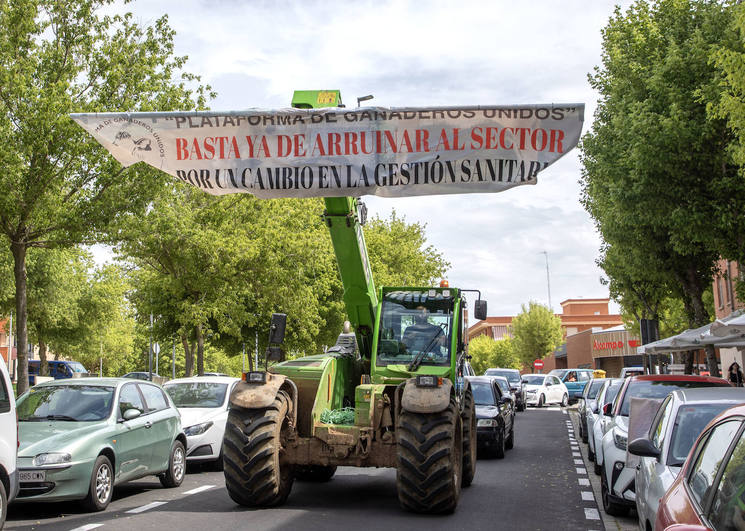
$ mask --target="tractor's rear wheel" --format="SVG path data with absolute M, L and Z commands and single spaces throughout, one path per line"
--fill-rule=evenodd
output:
M 223 442 L 224 473 L 228 494 L 238 504 L 250 507 L 263 507 L 279 505 L 285 502 L 290 492 L 294 479 L 293 466 L 280 463 L 280 453 L 282 445 L 282 430 L 287 427 L 286 416 L 290 400 L 284 391 L 279 391 L 271 406 L 261 409 L 246 409 L 234 407 L 230 409 Z
M 472 391 L 469 384 L 464 395 L 464 407 L 462 420 L 463 432 L 463 460 L 462 481 L 461 486 L 466 487 L 470 486 L 475 475 L 477 454 L 477 437 L 475 407 Z
M 295 478 L 300 481 L 314 482 L 318 482 L 318 483 L 330 481 L 336 472 L 338 467 L 334 466 L 307 465 L 295 465 Z
M 462 478 L 463 452 L 463 438 L 461 418 L 455 399 L 451 398 L 448 408 L 440 413 L 413 413 L 404 411 L 398 416 L 396 428 L 397 440 L 397 487 L 399 502 L 404 509 L 419 513 L 448 513 L 454 511 L 459 500 Z

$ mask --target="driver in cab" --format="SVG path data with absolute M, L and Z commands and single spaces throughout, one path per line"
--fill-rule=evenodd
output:
M 443 355 L 442 347 L 446 347 L 446 336 L 443 330 L 440 326 L 433 324 L 428 321 L 429 312 L 423 305 L 416 308 L 415 322 L 405 329 L 402 340 L 409 352 L 421 352 L 423 351 L 437 355 Z

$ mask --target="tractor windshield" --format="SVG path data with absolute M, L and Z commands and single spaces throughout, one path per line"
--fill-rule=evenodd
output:
M 421 357 L 421 365 L 449 365 L 454 298 L 432 291 L 398 291 L 385 294 L 382 303 L 382 309 L 376 365 L 383 366 L 390 364 L 409 364 L 417 357 Z

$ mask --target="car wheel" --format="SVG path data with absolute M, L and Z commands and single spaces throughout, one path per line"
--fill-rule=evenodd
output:
M 539 397 L 537 405 L 538 408 L 544 407 L 543 406 L 545 402 L 545 398 L 544 395 L 541 394 Z
M 110 461 L 106 456 L 100 455 L 95 461 L 89 487 L 88 495 L 82 502 L 83 507 L 89 511 L 94 512 L 105 510 L 112 499 L 114 478 L 113 469 Z
M 561 406 L 563 407 L 567 407 L 568 403 L 568 395 L 565 393 L 562 398 L 561 402 Z
M 180 486 L 184 478 L 186 462 L 184 446 L 179 440 L 176 440 L 173 445 L 169 462 L 169 467 L 167 471 L 159 477 L 161 483 L 164 487 L 171 488 Z
M 499 459 L 504 458 L 506 453 L 506 438 L 504 432 L 505 431 L 501 431 L 497 441 L 494 447 L 494 456 Z
M 615 503 L 611 501 L 609 487 L 607 481 L 606 476 L 603 472 L 601 475 L 601 494 L 604 511 L 611 516 L 622 516 L 628 513 L 628 509 L 622 505 Z
M 514 446 L 515 429 L 514 424 L 514 418 L 513 421 L 509 437 L 507 439 L 505 445 L 506 449 L 512 449 Z
M 594 463 L 595 459 L 595 456 L 593 451 L 588 447 L 588 457 L 589 461 Z
M 0 480 L 0 529 L 2 529 L 6 518 L 7 506 L 7 496 L 4 485 Z

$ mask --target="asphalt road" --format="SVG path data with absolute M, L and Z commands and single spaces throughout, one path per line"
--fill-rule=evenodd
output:
M 326 530 L 373 529 L 387 530 L 408 528 L 435 529 L 596 530 L 604 529 L 588 479 L 588 473 L 571 440 L 571 423 L 565 411 L 554 408 L 532 409 L 517 414 L 515 446 L 504 459 L 479 459 L 473 486 L 463 490 L 457 512 L 446 516 L 424 516 L 407 513 L 398 508 L 394 469 L 341 468 L 330 482 L 324 484 L 296 483 L 288 501 L 284 506 L 272 509 L 248 510 L 233 503 L 227 495 L 222 474 L 201 466 L 191 469 L 179 489 L 164 489 L 154 477 L 116 487 L 111 505 L 102 513 L 85 513 L 73 503 L 34 504 L 15 504 L 10 507 L 5 529 L 15 529 L 128 531 L 150 529 L 208 530 L 263 529 L 322 529 Z

